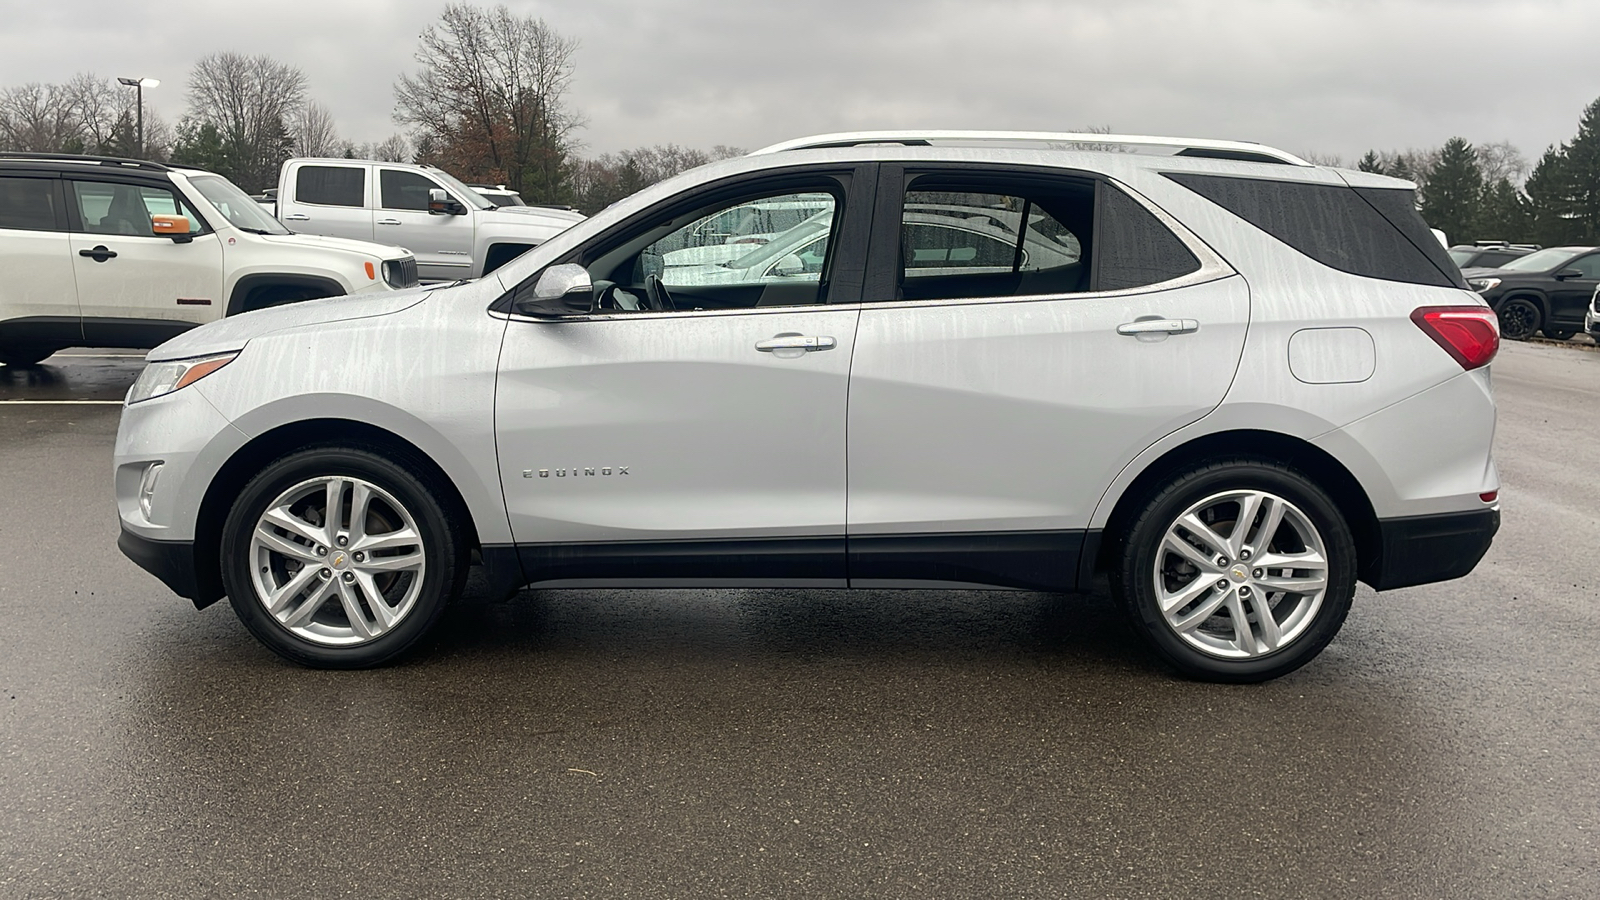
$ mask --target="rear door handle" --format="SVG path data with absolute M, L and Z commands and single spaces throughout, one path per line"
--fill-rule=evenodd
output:
M 97 262 L 103 263 L 109 259 L 115 258 L 119 255 L 103 245 L 99 245 L 91 249 L 79 249 L 79 256 L 92 258 Z
M 288 214 L 283 217 L 285 221 L 309 221 L 310 217 L 304 214 L 294 213 L 296 214 Z
M 813 352 L 834 349 L 838 344 L 833 336 L 808 336 L 795 333 L 784 333 L 756 343 L 755 348 L 761 352 L 788 351 Z
M 388 218 L 386 219 L 381 219 L 376 221 L 376 225 L 399 225 L 402 223 L 396 219 Z
M 1185 334 L 1194 333 L 1199 330 L 1199 322 L 1194 319 L 1179 319 L 1149 318 L 1119 325 L 1116 330 L 1118 334 L 1132 336 L 1158 334 Z

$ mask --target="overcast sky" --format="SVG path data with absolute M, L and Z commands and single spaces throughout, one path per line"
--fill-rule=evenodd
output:
M 1583 107 L 1600 96 L 1600 0 L 814 0 L 514 0 L 512 11 L 538 16 L 580 44 L 569 101 L 589 122 L 579 134 L 586 155 L 652 144 L 757 146 L 810 133 L 892 127 L 1058 130 L 1105 125 L 1116 131 L 1262 141 L 1292 151 L 1342 155 L 1350 163 L 1368 148 L 1436 147 L 1455 134 L 1477 143 L 1511 140 L 1533 161 L 1549 143 L 1571 139 Z M 304 70 L 312 97 L 332 110 L 342 137 L 365 143 L 393 134 L 393 85 L 399 73 L 414 70 L 418 34 L 445 6 L 437 0 L 298 0 L 164 4 L 101 0 L 0 0 L 0 85 L 66 79 L 76 72 L 160 78 L 146 100 L 173 124 L 184 111 L 188 70 L 199 56 L 221 50 L 267 54 Z

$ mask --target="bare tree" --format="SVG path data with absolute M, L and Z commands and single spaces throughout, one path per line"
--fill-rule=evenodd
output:
M 435 162 L 465 178 L 507 184 L 535 200 L 564 200 L 570 166 L 571 134 L 582 122 L 565 104 L 578 42 L 562 36 L 538 17 L 513 15 L 504 5 L 488 10 L 460 3 L 448 5 L 437 23 L 423 30 L 415 57 L 422 67 L 415 75 L 402 75 L 396 86 L 395 121 L 413 127 L 420 160 Z
M 1508 141 L 1500 142 L 1476 146 L 1479 165 L 1483 173 L 1485 184 L 1493 185 L 1502 180 L 1507 180 L 1514 186 L 1519 186 L 1526 180 L 1531 168 L 1527 159 L 1520 150 Z
M 0 91 L 0 145 L 6 149 L 42 152 L 77 152 L 83 149 L 82 130 L 70 92 L 62 86 L 33 82 Z
M 276 182 L 279 165 L 291 154 L 292 141 L 289 129 L 304 102 L 306 76 L 297 68 L 278 62 L 265 55 L 249 56 L 223 51 L 200 58 L 190 76 L 188 94 L 190 115 L 197 123 L 213 125 L 221 139 L 231 177 L 247 190 L 257 190 Z
M 717 144 L 710 152 L 668 144 L 631 149 L 576 162 L 573 173 L 573 199 L 581 210 L 592 213 L 651 184 L 692 168 L 720 159 L 744 155 L 745 149 Z
M 350 158 L 390 162 L 410 162 L 414 156 L 409 140 L 402 134 L 396 133 L 380 142 L 357 144 L 346 140 L 341 146 L 343 154 Z
M 294 142 L 293 151 L 295 156 L 310 157 L 325 157 L 337 155 L 344 146 L 338 137 L 336 125 L 330 110 L 315 101 L 305 103 L 295 115 L 290 127 Z

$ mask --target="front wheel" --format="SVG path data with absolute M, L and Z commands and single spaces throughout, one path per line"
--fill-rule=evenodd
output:
M 1515 298 L 1502 305 L 1498 312 L 1502 337 L 1512 340 L 1525 341 L 1533 337 L 1542 325 L 1542 313 L 1532 301 L 1522 298 Z
M 1556 341 L 1567 341 L 1576 335 L 1577 331 L 1574 329 L 1563 329 L 1544 327 L 1543 332 L 1548 339 Z
M 1203 680 L 1240 683 L 1269 680 L 1299 668 L 1320 653 L 1340 629 L 1353 598 L 1356 575 L 1355 545 L 1345 520 L 1325 493 L 1301 474 L 1282 465 L 1247 459 L 1214 462 L 1172 479 L 1149 500 L 1119 540 L 1120 557 L 1112 571 L 1113 586 L 1135 625 L 1162 657 L 1186 675 Z
M 412 647 L 429 630 L 445 607 L 459 594 L 466 568 L 465 548 L 432 487 L 411 470 L 375 452 L 349 447 L 322 447 L 291 454 L 269 465 L 246 486 L 228 515 L 222 538 L 222 576 L 232 605 L 243 624 L 270 649 L 295 662 L 319 668 L 364 668 L 388 662 Z

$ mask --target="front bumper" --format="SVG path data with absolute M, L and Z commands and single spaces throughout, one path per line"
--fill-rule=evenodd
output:
M 192 601 L 197 609 L 204 608 L 222 598 L 224 592 L 221 584 L 215 577 L 205 580 L 198 578 L 194 541 L 165 541 L 146 538 L 132 532 L 124 526 L 118 540 L 118 548 L 131 560 L 166 584 L 175 593 Z
M 1584 324 L 1586 332 L 1600 342 L 1600 317 L 1598 319 L 1595 311 L 1592 307 L 1586 311 Z
M 1487 551 L 1500 524 L 1500 511 L 1496 508 L 1462 513 L 1450 513 L 1379 520 L 1378 551 L 1370 555 L 1360 574 L 1361 580 L 1380 591 L 1460 578 L 1471 572 Z

